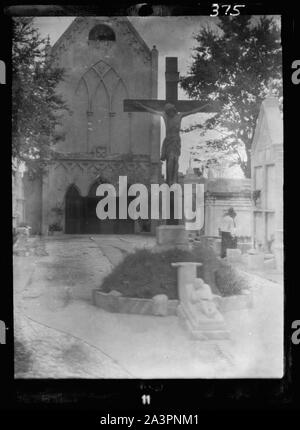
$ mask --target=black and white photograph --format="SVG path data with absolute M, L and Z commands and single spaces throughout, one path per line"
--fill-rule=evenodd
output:
M 245 15 L 242 6 L 230 6 L 220 14 L 216 4 L 208 15 L 158 16 L 116 15 L 110 16 L 12 16 L 12 182 L 14 373 L 15 379 L 231 379 L 280 378 L 284 377 L 283 186 L 283 104 L 281 15 Z

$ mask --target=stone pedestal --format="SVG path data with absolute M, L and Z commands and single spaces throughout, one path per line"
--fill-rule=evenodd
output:
M 197 277 L 197 267 L 201 267 L 203 263 L 197 262 L 175 262 L 177 263 L 172 263 L 172 266 L 178 268 L 177 272 L 177 276 L 178 296 L 180 301 L 182 301 L 186 300 L 186 294 L 185 285 L 188 284 L 193 284 L 195 280 Z
M 161 246 L 174 247 L 188 247 L 188 231 L 186 230 L 184 225 L 161 225 L 156 228 L 156 232 L 157 244 Z
M 193 339 L 204 340 L 229 339 L 229 333 L 226 329 L 223 317 L 216 307 L 210 287 L 201 280 L 203 279 L 197 278 L 197 267 L 202 265 L 202 263 L 190 262 L 178 262 L 171 265 L 178 268 L 177 283 L 178 281 L 178 294 L 180 303 L 177 309 L 177 314 Z
M 247 254 L 247 264 L 249 269 L 252 270 L 263 270 L 264 268 L 264 254 L 260 252 L 256 252 L 252 250 L 250 250 Z
M 230 339 L 230 333 L 226 329 L 224 319 L 222 315 L 218 311 L 218 318 L 209 320 L 204 318 L 201 322 L 195 320 L 191 315 L 184 305 L 180 304 L 177 309 L 177 314 L 180 319 L 192 338 L 199 340 L 223 340 Z

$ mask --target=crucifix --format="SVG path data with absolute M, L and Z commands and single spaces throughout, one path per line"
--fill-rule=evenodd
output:
M 169 186 L 178 182 L 178 161 L 181 151 L 181 142 L 180 135 L 181 121 L 184 117 L 198 112 L 211 113 L 219 111 L 220 107 L 218 101 L 178 100 L 178 84 L 179 80 L 178 63 L 177 57 L 166 57 L 166 70 L 165 74 L 166 92 L 166 100 L 148 99 L 143 99 L 139 100 L 129 99 L 124 99 L 124 112 L 147 112 L 161 116 L 164 120 L 166 129 L 166 136 L 163 143 L 161 153 L 161 160 L 166 162 L 166 181 Z

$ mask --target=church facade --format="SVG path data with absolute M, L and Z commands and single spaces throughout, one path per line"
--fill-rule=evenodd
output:
M 128 98 L 141 99 L 157 99 L 158 59 L 158 52 L 155 47 L 150 49 L 126 17 L 116 18 L 77 17 L 52 48 L 51 56 L 56 66 L 64 68 L 65 76 L 58 89 L 70 109 L 64 116 L 60 130 L 66 137 L 55 145 L 55 157 L 40 185 L 27 183 L 26 188 L 27 223 L 32 226 L 32 232 L 46 234 L 52 229 L 74 234 L 95 233 L 133 233 L 151 229 L 151 222 L 146 223 L 129 220 L 99 220 L 96 216 L 96 206 L 99 199 L 96 195 L 97 186 L 101 183 L 113 184 L 117 191 L 119 176 L 127 176 L 128 186 L 134 183 L 142 183 L 149 187 L 151 183 L 159 183 L 161 179 L 160 146 L 160 119 L 147 113 L 123 112 L 123 100 Z

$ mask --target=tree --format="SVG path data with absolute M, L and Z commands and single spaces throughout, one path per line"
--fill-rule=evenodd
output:
M 58 140 L 64 137 L 56 132 L 56 128 L 60 123 L 61 114 L 67 108 L 63 100 L 56 92 L 57 85 L 63 78 L 63 70 L 52 66 L 49 39 L 42 39 L 34 25 L 33 18 L 14 18 L 13 24 L 12 57 L 12 145 L 13 171 L 21 162 L 25 163 L 27 170 L 32 174 L 40 174 L 44 172 L 53 152 L 53 147 Z
M 206 120 L 203 124 L 197 124 L 184 131 L 199 129 L 202 136 L 206 134 L 209 129 L 218 132 L 217 137 L 207 141 L 206 145 L 209 150 L 218 151 L 224 156 L 230 156 L 235 162 L 239 164 L 245 176 L 249 178 L 251 174 L 251 144 L 261 103 L 271 89 L 273 94 L 278 97 L 282 97 L 281 58 L 281 47 L 280 32 L 275 20 L 271 17 L 253 17 L 249 16 L 229 17 L 219 17 L 218 29 L 208 26 L 202 29 L 195 37 L 197 43 L 192 57 L 193 61 L 186 77 L 181 77 L 181 85 L 191 98 L 205 100 L 219 100 L 221 104 L 220 111 Z M 201 151 L 201 144 L 196 150 Z M 244 150 L 245 157 L 241 154 Z

